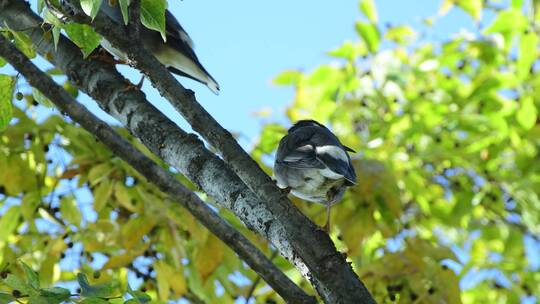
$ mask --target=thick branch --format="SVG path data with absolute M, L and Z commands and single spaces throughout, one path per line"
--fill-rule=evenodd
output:
M 307 268 L 308 272 L 304 270 L 303 274 L 310 280 L 324 300 L 329 303 L 374 303 L 372 297 L 352 269 L 343 256 L 338 253 L 330 238 L 309 220 L 300 213 L 280 191 L 254 160 L 243 150 L 230 133 L 221 126 L 196 100 L 192 91 L 184 89 L 181 85 L 154 56 L 151 56 L 145 48 L 129 39 L 123 28 L 117 27 L 111 19 L 101 14 L 90 24 L 101 34 L 116 47 L 126 53 L 135 66 L 148 76 L 152 83 L 159 91 L 183 116 L 198 133 L 214 147 L 242 180 L 264 203 L 266 208 L 271 211 L 273 216 L 284 228 L 287 238 L 293 247 L 294 252 Z M 75 18 L 81 22 L 90 22 L 80 11 Z
M 49 53 L 55 65 L 65 71 L 70 80 L 95 99 L 104 110 L 119 120 L 152 151 L 179 170 L 224 207 L 230 209 L 250 228 L 261 234 L 271 241 L 281 254 L 294 264 L 313 284 L 326 302 L 335 303 L 373 303 L 372 298 L 356 276 L 341 254 L 336 251 L 330 239 L 275 190 L 275 186 L 265 174 L 261 175 L 259 191 L 268 192 L 274 199 L 263 202 L 218 158 L 211 154 L 194 135 L 188 135 L 171 122 L 153 107 L 147 103 L 142 93 L 135 91 L 125 91 L 126 80 L 111 67 L 99 62 L 82 59 L 77 48 L 62 38 L 55 53 L 50 42 L 42 41 L 43 33 L 39 30 L 29 33 L 41 54 Z M 12 28 L 27 28 L 39 26 L 41 19 L 31 12 L 20 0 L 0 0 L 0 23 L 6 22 Z M 168 80 L 162 83 L 167 84 L 172 81 L 182 100 L 193 100 L 192 93 L 181 88 L 174 78 L 165 72 L 161 76 Z M 205 113 L 194 127 L 199 128 L 205 124 L 212 126 L 208 121 L 208 114 L 196 103 L 195 108 Z M 157 69 L 163 69 L 162 65 L 156 62 L 153 56 L 142 57 L 138 59 L 146 64 L 148 59 Z M 235 169 L 242 160 L 232 161 L 229 153 L 224 153 Z M 111 30 L 125 33 L 123 28 L 109 23 Z M 160 92 L 170 98 L 174 93 L 167 93 L 161 84 Z M 193 121 L 198 116 L 191 115 L 189 120 Z M 246 153 L 240 150 L 240 160 Z M 135 46 L 135 50 L 143 52 L 139 46 Z M 254 163 L 250 159 L 247 168 Z M 261 172 L 258 168 L 252 172 Z M 217 132 L 213 137 L 220 137 Z M 225 148 L 217 146 L 221 151 Z M 236 143 L 230 147 L 237 147 Z
M 66 113 L 76 122 L 99 139 L 117 155 L 127 162 L 172 198 L 176 202 L 182 205 L 187 209 L 208 229 L 228 245 L 278 293 L 289 303 L 312 303 L 316 300 L 306 294 L 288 278 L 261 252 L 246 238 L 223 220 L 191 191 L 184 186 L 173 176 L 137 149 L 104 122 L 90 112 L 75 100 L 62 88 L 58 85 L 47 75 L 41 71 L 27 58 L 0 34 L 0 55 L 8 61 L 17 71 L 23 75 L 30 84 L 46 96 L 62 111 Z

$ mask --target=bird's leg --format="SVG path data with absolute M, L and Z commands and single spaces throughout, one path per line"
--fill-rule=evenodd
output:
M 291 187 L 282 188 L 277 184 L 277 180 L 273 179 L 272 180 L 280 190 L 281 193 L 288 195 L 292 189 Z
M 284 188 L 280 188 L 281 193 L 285 194 L 289 194 L 291 192 L 292 188 L 291 187 L 288 187 Z
M 323 228 L 324 231 L 328 234 L 330 234 L 330 219 L 331 209 L 332 205 L 328 203 L 326 205 L 326 223 Z
M 120 60 L 115 59 L 108 51 L 101 47 L 97 50 L 97 51 L 90 55 L 90 59 L 95 59 L 112 65 L 121 64 L 128 64 L 126 61 Z
M 129 83 L 122 91 L 125 92 L 131 90 L 140 90 L 142 87 L 145 77 L 146 76 L 142 76 L 140 81 L 136 84 Z

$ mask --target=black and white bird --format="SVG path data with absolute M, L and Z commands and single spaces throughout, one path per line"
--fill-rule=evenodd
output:
M 182 76 L 190 78 L 206 85 L 216 96 L 219 92 L 219 85 L 200 63 L 193 49 L 193 42 L 187 33 L 172 14 L 167 10 L 165 11 L 166 33 L 166 41 L 164 41 L 159 32 L 141 26 L 140 37 L 146 48 L 155 55 L 157 59 L 169 69 L 173 73 Z M 119 4 L 110 5 L 109 1 L 103 1 L 100 10 L 118 23 L 123 25 L 123 18 Z M 127 54 L 115 48 L 106 40 L 102 39 L 101 45 L 108 51 L 123 61 L 128 62 Z
M 350 158 L 347 152 L 355 152 L 350 148 L 342 145 L 338 138 L 325 126 L 313 120 L 300 120 L 288 130 L 288 134 L 280 140 L 274 165 L 274 173 L 278 187 L 285 189 L 294 195 L 305 200 L 326 205 L 327 209 L 327 221 L 324 228 L 328 233 L 330 222 L 330 207 L 341 200 L 347 187 L 356 185 L 356 174 Z

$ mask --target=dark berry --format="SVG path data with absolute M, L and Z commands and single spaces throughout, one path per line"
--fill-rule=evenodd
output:
M 12 292 L 13 297 L 18 298 L 22 296 L 20 295 L 22 295 L 20 291 L 16 289 L 15 288 Z

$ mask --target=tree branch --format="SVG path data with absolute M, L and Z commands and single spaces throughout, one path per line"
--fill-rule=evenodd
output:
M 261 252 L 245 237 L 223 220 L 194 193 L 181 184 L 177 179 L 137 149 L 104 122 L 91 113 L 74 99 L 62 88 L 54 82 L 51 78 L 41 71 L 27 58 L 0 34 L 0 55 L 4 58 L 20 73 L 24 76 L 29 83 L 52 101 L 62 111 L 66 113 L 76 122 L 99 139 L 115 153 L 171 197 L 175 202 L 181 204 L 187 209 L 208 229 L 228 245 L 273 288 L 289 303 L 314 303 L 315 299 L 308 295 L 288 278 Z
M 127 53 L 151 79 L 160 92 L 181 109 L 186 119 L 218 149 L 229 163 L 259 196 L 254 194 L 222 160 L 210 153 L 194 135 L 188 135 L 146 102 L 142 92 L 122 90 L 128 82 L 110 66 L 91 60 L 83 60 L 77 48 L 62 38 L 54 54 L 52 43 L 42 43 L 37 50 L 42 54 L 50 54 L 55 65 L 65 71 L 69 79 L 97 101 L 102 108 L 120 121 L 152 151 L 181 172 L 226 208 L 232 210 L 249 228 L 258 232 L 270 240 L 283 256 L 293 263 L 312 283 L 326 303 L 375 303 L 344 257 L 335 248 L 329 237 L 297 210 L 277 189 L 273 183 L 234 141 L 228 132 L 219 126 L 194 99 L 193 93 L 182 88 L 178 83 L 154 57 L 149 55 L 140 45 L 133 47 L 127 42 L 118 48 L 124 50 L 129 46 Z M 26 28 L 39 25 L 41 19 L 36 16 L 19 0 L 0 0 L 5 5 L 0 11 L 0 21 L 13 28 Z M 125 30 L 100 14 L 96 19 L 95 28 L 117 48 L 117 38 L 125 34 Z M 42 33 L 34 31 L 29 34 L 35 43 L 42 37 Z M 227 139 L 221 143 L 220 138 Z M 193 105 L 193 111 L 188 110 Z
M 193 91 L 185 89 L 167 70 L 162 64 L 143 47 L 128 39 L 122 28 L 115 26 L 115 22 L 103 14 L 98 15 L 92 23 L 79 9 L 79 13 L 75 15 L 75 20 L 91 24 L 97 32 L 101 34 L 117 48 L 125 52 L 136 67 L 144 73 L 163 96 L 177 109 L 193 128 L 197 132 L 215 148 L 238 176 L 263 202 L 265 206 L 272 214 L 275 220 L 283 226 L 287 238 L 293 247 L 293 251 L 299 258 L 307 269 L 301 269 L 304 276 L 309 279 L 325 302 L 370 303 L 374 302 L 370 294 L 341 254 L 337 253 L 336 248 L 328 236 L 296 209 L 258 165 L 240 146 L 229 132 L 222 127 L 196 100 Z M 73 0 L 68 0 L 72 5 L 76 5 Z

